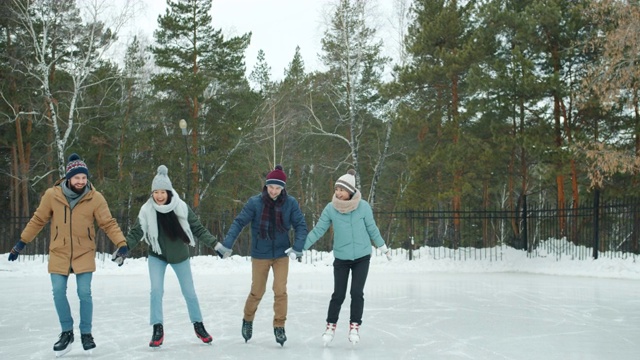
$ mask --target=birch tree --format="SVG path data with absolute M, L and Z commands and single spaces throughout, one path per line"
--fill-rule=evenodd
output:
M 126 1 L 119 7 L 119 13 L 110 16 L 109 25 L 102 19 L 107 11 L 111 10 L 106 1 L 90 0 L 79 2 L 72 0 L 36 0 L 32 1 L 12 0 L 14 7 L 14 19 L 22 30 L 19 41 L 26 56 L 14 59 L 17 65 L 16 70 L 38 83 L 40 95 L 43 99 L 44 107 L 41 116 L 45 124 L 51 128 L 56 161 L 59 175 L 63 176 L 66 163 L 65 152 L 73 142 L 73 132 L 79 125 L 77 117 L 82 112 L 81 101 L 84 92 L 101 82 L 115 80 L 115 76 L 110 79 L 93 77 L 94 72 L 107 60 L 107 52 L 117 39 L 116 35 L 129 18 L 132 7 L 130 1 Z M 69 79 L 68 88 L 62 89 L 56 85 L 56 73 L 64 73 Z
M 322 47 L 321 60 L 328 69 L 329 81 L 323 89 L 323 96 L 332 105 L 333 113 L 316 114 L 312 103 L 310 107 L 312 115 L 309 122 L 311 134 L 337 139 L 346 145 L 344 154 L 334 170 L 345 165 L 356 169 L 356 186 L 362 189 L 362 162 L 361 155 L 363 135 L 368 131 L 372 131 L 372 127 L 381 125 L 379 89 L 385 65 L 389 62 L 388 58 L 382 55 L 383 42 L 376 37 L 376 30 L 367 23 L 372 20 L 374 2 L 361 0 L 340 0 L 332 5 L 333 15 L 322 39 Z M 376 173 L 374 164 L 371 171 Z M 369 193 L 369 201 L 373 194 Z M 373 183 L 371 189 L 376 189 Z

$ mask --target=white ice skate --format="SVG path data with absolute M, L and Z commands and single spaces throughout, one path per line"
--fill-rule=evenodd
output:
M 357 323 L 350 323 L 350 328 L 348 337 L 350 342 L 354 345 L 356 345 L 360 340 L 359 329 L 360 325 Z
M 322 337 L 324 345 L 325 346 L 326 346 L 333 340 L 335 333 L 336 328 L 336 324 L 334 323 L 327 323 L 325 332 L 323 333 Z

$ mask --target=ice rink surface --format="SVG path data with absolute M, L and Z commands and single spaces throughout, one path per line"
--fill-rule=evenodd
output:
M 254 337 L 246 344 L 240 333 L 244 302 L 250 287 L 250 262 L 240 256 L 225 260 L 209 257 L 192 258 L 195 284 L 207 329 L 214 339 L 213 345 L 205 345 L 195 336 L 175 275 L 171 269 L 167 271 L 164 302 L 165 344 L 157 350 L 147 347 L 153 330 L 149 323 L 149 284 L 145 259 L 129 259 L 120 269 L 108 261 L 101 262 L 93 278 L 94 317 L 93 333 L 97 346 L 90 355 L 82 350 L 78 332 L 78 303 L 75 291 L 75 278 L 70 278 L 68 293 L 75 321 L 76 340 L 73 349 L 61 359 L 306 359 L 362 359 L 636 359 L 640 358 L 640 282 L 636 262 L 622 264 L 627 276 L 610 265 L 608 278 L 600 267 L 597 276 L 590 276 L 588 268 L 576 276 L 576 267 L 593 267 L 593 261 L 571 262 L 569 275 L 562 275 L 561 265 L 555 265 L 554 275 L 509 270 L 518 268 L 504 259 L 499 269 L 462 262 L 445 266 L 427 260 L 410 262 L 398 259 L 388 263 L 379 256 L 373 259 L 365 291 L 365 306 L 360 343 L 355 346 L 348 342 L 349 297 L 343 305 L 335 339 L 325 348 L 321 339 L 333 283 L 330 261 L 311 264 L 291 263 L 288 288 L 289 306 L 286 328 L 288 339 L 283 348 L 275 342 L 272 325 L 273 297 L 269 284 L 254 322 Z M 54 359 L 52 347 L 60 331 L 52 300 L 50 279 L 42 259 L 24 260 L 10 263 L 4 254 L 0 262 L 0 282 L 2 286 L 0 328 L 0 359 Z

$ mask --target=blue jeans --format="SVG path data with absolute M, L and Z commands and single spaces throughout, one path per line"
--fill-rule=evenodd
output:
M 186 302 L 189 315 L 191 322 L 202 322 L 202 317 L 193 281 L 189 259 L 176 264 L 170 264 L 154 256 L 148 256 L 148 264 L 151 287 L 150 298 L 150 325 L 163 323 L 163 307 L 162 300 L 164 292 L 164 279 L 167 265 L 171 265 L 178 279 L 181 290 Z
M 58 316 L 62 331 L 69 331 L 73 330 L 73 319 L 71 313 L 70 306 L 67 297 L 67 284 L 69 276 L 57 274 L 50 274 L 55 308 Z M 79 326 L 81 334 L 86 334 L 91 333 L 92 328 L 93 305 L 91 291 L 92 272 L 86 272 L 88 273 L 76 274 L 77 292 L 79 298 L 80 310 L 80 324 Z

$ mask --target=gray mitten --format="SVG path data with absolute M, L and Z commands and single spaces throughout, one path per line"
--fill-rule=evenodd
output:
M 287 254 L 291 260 L 295 261 L 299 259 L 303 256 L 303 253 L 299 251 L 297 251 L 292 248 L 287 248 L 289 249 L 285 250 L 285 254 Z
M 380 246 L 378 249 L 386 256 L 388 261 L 392 261 L 391 250 L 385 245 Z
M 227 248 L 224 246 L 219 242 L 215 245 L 214 249 L 217 253 L 220 258 L 225 259 L 229 257 L 232 253 L 232 250 Z

